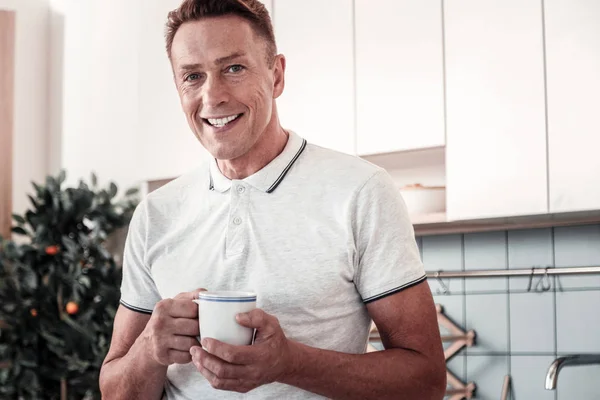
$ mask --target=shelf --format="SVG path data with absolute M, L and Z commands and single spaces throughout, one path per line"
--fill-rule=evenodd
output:
M 600 223 L 600 211 L 584 211 L 580 212 L 576 212 L 553 214 L 547 214 L 513 217 L 455 221 L 447 221 L 445 214 L 440 213 L 422 216 L 416 216 L 412 218 L 416 236 L 423 236 L 494 231 L 532 229 L 565 226 L 583 225 Z
M 393 152 L 385 153 L 362 155 L 360 157 L 387 170 L 410 169 L 420 168 L 435 165 L 445 165 L 445 147 L 432 147 L 426 148 Z

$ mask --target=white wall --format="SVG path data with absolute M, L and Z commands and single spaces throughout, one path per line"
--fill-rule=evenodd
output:
M 31 180 L 38 182 L 44 179 L 48 169 L 47 160 L 48 90 L 48 48 L 49 44 L 48 25 L 48 0 L 0 0 L 0 9 L 16 11 L 15 76 L 14 92 L 15 96 L 15 110 L 13 152 L 13 210 L 18 213 L 22 213 L 30 204 L 25 194 L 32 192 Z
M 207 154 L 190 129 L 180 105 L 178 94 L 173 80 L 170 62 L 166 54 L 164 32 L 168 12 L 178 7 L 182 0 L 144 0 L 146 5 L 140 10 L 141 32 L 138 49 L 139 63 L 138 79 L 139 85 L 139 117 L 140 165 L 144 167 L 136 172 L 141 179 L 159 179 L 175 177 L 195 167 Z
M 190 130 L 180 106 L 165 48 L 164 27 L 168 12 L 180 4 L 181 0 L 105 0 L 101 1 L 63 0 L 51 0 L 56 3 L 62 3 L 64 26 L 64 34 L 61 38 L 60 16 L 55 16 L 53 51 L 59 59 L 63 53 L 63 60 L 53 59 L 54 80 L 62 79 L 62 84 L 56 86 L 53 95 L 62 108 L 54 111 L 52 143 L 54 147 L 52 165 L 56 171 L 59 166 L 67 170 L 70 183 L 82 177 L 88 179 L 91 171 L 95 171 L 101 182 L 115 181 L 120 188 L 129 187 L 145 180 L 176 177 L 194 167 L 206 153 Z
M 53 163 L 55 167 L 59 165 L 67 171 L 69 183 L 83 177 L 89 182 L 90 171 L 95 171 L 102 184 L 114 179 L 121 188 L 133 184 L 139 175 L 138 149 L 138 45 L 139 19 L 134 16 L 139 14 L 140 0 L 112 0 L 94 1 L 66 0 L 63 9 L 64 37 L 57 37 L 54 45 L 57 57 L 62 43 L 62 109 L 53 126 L 62 127 L 61 139 L 54 138 L 56 146 L 60 140 L 58 161 Z M 55 60 L 54 66 L 59 67 L 60 62 Z

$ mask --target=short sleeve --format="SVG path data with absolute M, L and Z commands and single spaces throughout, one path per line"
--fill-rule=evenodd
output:
M 148 225 L 148 220 L 146 207 L 146 199 L 136 207 L 130 223 L 125 245 L 123 260 L 123 276 L 121 286 L 121 304 L 127 308 L 137 312 L 151 314 L 156 303 L 161 300 L 159 293 L 152 277 L 150 269 L 146 262 L 146 248 Z
M 374 301 L 408 288 L 426 280 L 425 273 L 414 234 L 414 230 L 409 218 L 406 206 L 396 185 L 385 170 L 378 170 L 365 184 L 356 195 L 353 220 L 353 227 L 356 252 L 355 263 L 355 284 L 365 304 Z

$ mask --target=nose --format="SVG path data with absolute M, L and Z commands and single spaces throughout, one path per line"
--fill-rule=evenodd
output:
M 219 106 L 228 102 L 229 98 L 229 94 L 228 89 L 226 84 L 219 75 L 208 76 L 202 87 L 202 102 L 205 108 L 215 108 Z

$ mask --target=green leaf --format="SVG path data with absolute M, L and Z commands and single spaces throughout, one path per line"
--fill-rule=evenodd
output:
M 73 328 L 75 330 L 80 333 L 88 339 L 88 340 L 95 341 L 96 339 L 93 333 L 89 331 L 67 315 L 65 314 L 63 317 L 63 321 Z
M 66 171 L 63 169 L 62 168 L 59 174 L 58 181 L 59 185 L 60 185 L 65 182 L 66 178 Z
M 12 218 L 18 223 L 20 224 L 24 224 L 25 223 L 25 219 L 21 216 L 17 214 L 12 214 Z
M 46 177 L 46 182 L 47 188 L 50 192 L 54 192 L 58 191 L 59 187 L 58 183 L 53 177 L 49 176 Z
M 115 183 L 113 182 L 111 182 L 110 185 L 109 194 L 109 198 L 111 198 L 111 199 L 115 197 L 117 193 L 118 189 Z
M 34 208 L 38 209 L 39 207 L 38 203 L 37 202 L 31 195 L 27 195 Z
M 133 187 L 135 188 L 131 188 L 126 191 L 125 196 L 130 196 L 138 193 L 139 192 L 139 188 Z
M 11 230 L 13 231 L 11 232 L 22 235 L 27 235 L 27 233 L 23 228 L 19 227 L 14 227 Z
M 95 173 L 93 171 L 91 174 L 91 182 L 93 187 L 96 187 L 98 182 L 97 179 L 97 177 Z
M 41 186 L 34 182 L 32 182 L 32 184 L 36 190 L 38 196 L 41 197 L 43 195 L 44 191 L 44 190 L 43 186 Z
M 84 286 L 88 289 L 92 288 L 91 287 L 91 279 L 87 276 L 83 275 L 85 276 L 82 276 L 78 279 L 80 284 Z

